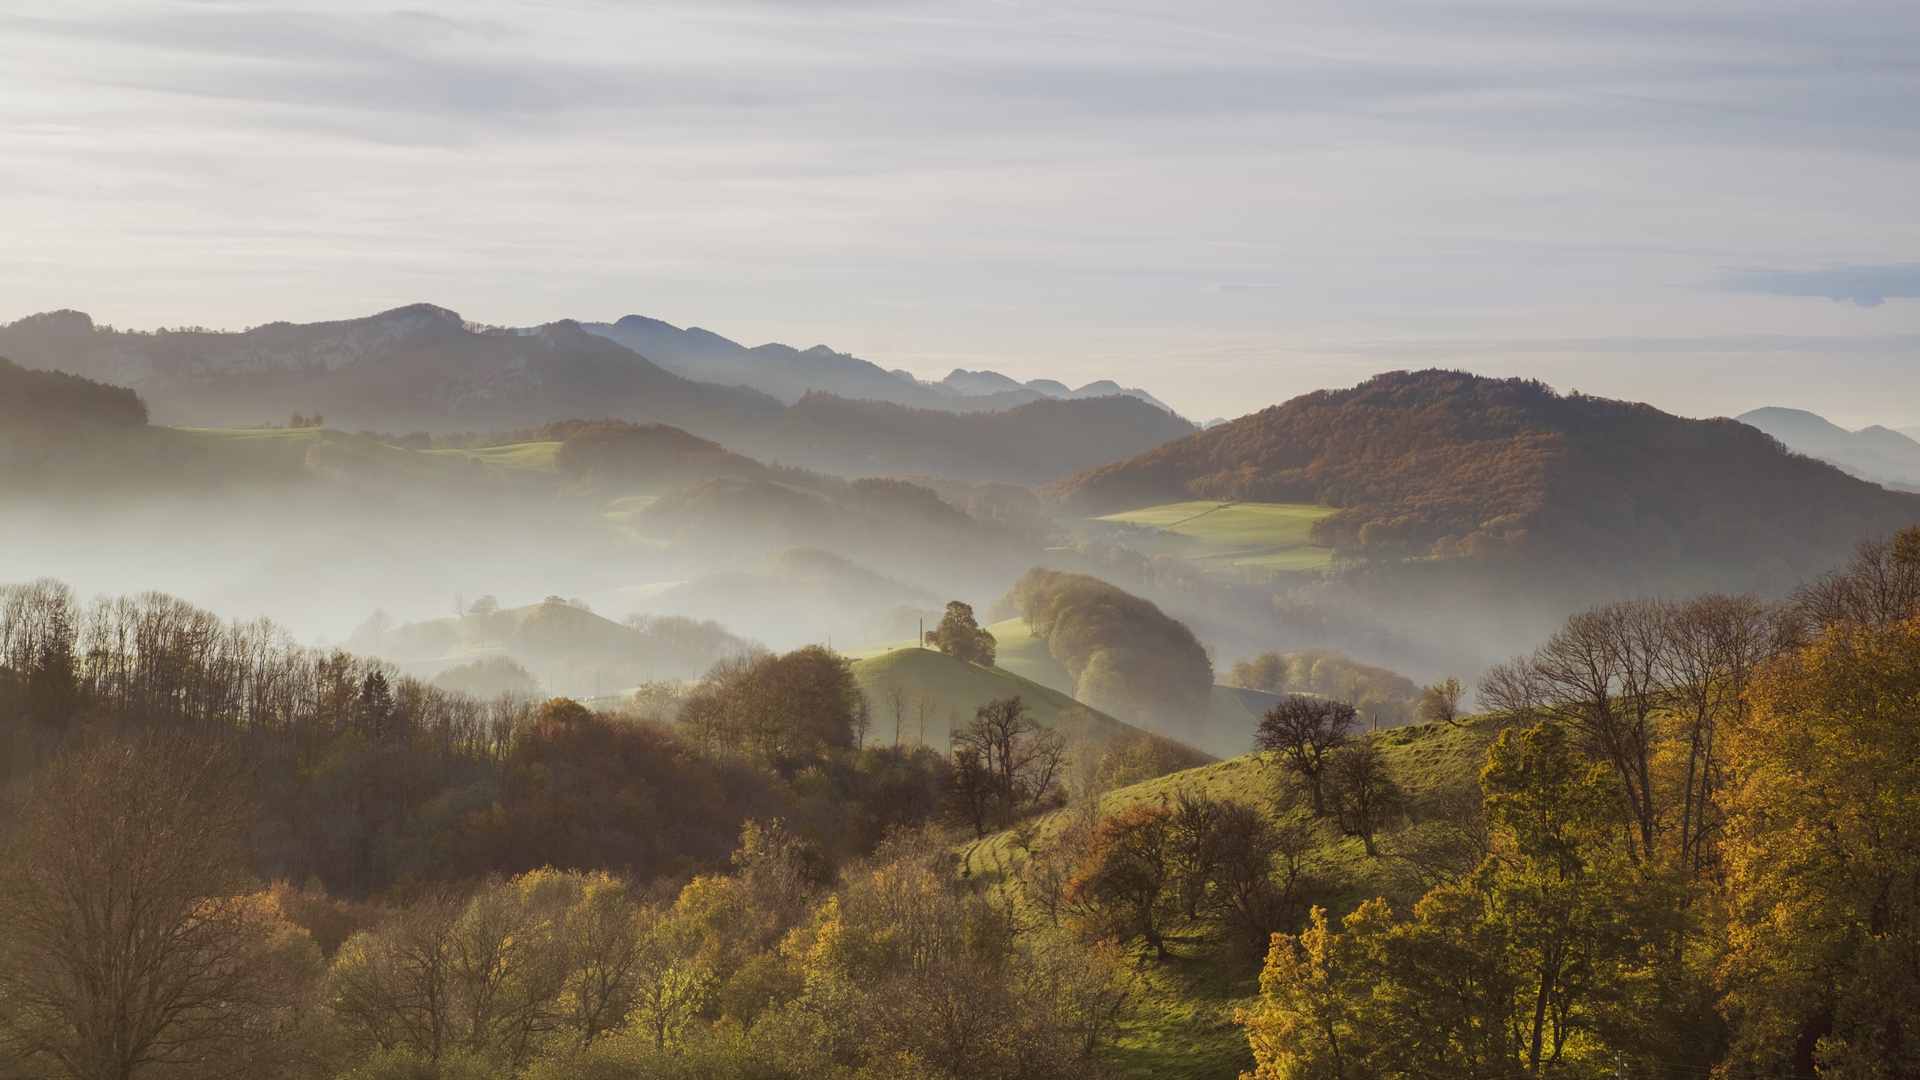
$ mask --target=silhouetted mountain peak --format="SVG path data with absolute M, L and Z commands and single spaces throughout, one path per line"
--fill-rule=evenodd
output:
M 1852 432 L 1814 413 L 1804 410 L 1781 407 L 1767 407 L 1746 412 L 1735 419 L 1766 432 L 1794 451 L 1824 460 L 1858 477 L 1905 490 L 1920 490 L 1920 443 L 1900 432 L 1877 425 Z

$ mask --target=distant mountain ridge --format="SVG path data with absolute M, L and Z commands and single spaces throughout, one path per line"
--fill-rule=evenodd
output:
M 583 328 L 627 346 L 669 370 L 689 378 L 729 385 L 745 385 L 793 405 L 812 390 L 848 398 L 886 401 L 913 407 L 951 411 L 988 411 L 1049 398 L 1076 399 L 1122 394 L 1138 398 L 1170 413 L 1174 410 L 1142 389 L 1124 388 L 1110 380 L 1099 380 L 1074 390 L 1055 380 L 1037 379 L 1022 383 L 994 371 L 955 369 L 939 382 L 923 382 L 905 370 L 890 370 L 819 344 L 804 350 L 773 342 L 751 348 L 699 327 L 680 328 L 661 320 L 630 314 L 613 323 L 582 323 Z
M 1683 419 L 1644 405 L 1556 392 L 1537 382 L 1432 370 L 1383 374 L 1350 389 L 1318 391 L 1164 445 L 1130 460 L 1096 468 L 1040 488 L 1042 498 L 1077 513 L 1103 513 L 1185 498 L 1315 503 L 1340 509 L 1315 525 L 1314 536 L 1348 558 L 1507 557 L 1649 570 L 1688 561 L 1774 574 L 1823 566 L 1864 534 L 1891 531 L 1920 519 L 1920 495 L 1891 492 L 1789 451 L 1773 438 L 1739 421 Z
M 419 303 L 360 319 L 308 324 L 274 323 L 235 333 L 200 330 L 126 332 L 98 326 L 82 311 L 37 314 L 0 327 L 0 353 L 43 368 L 130 388 L 149 403 L 157 423 L 185 427 L 231 428 L 319 415 L 333 429 L 390 432 L 518 431 L 569 418 L 665 423 L 752 457 L 850 476 L 911 472 L 961 479 L 1034 484 L 1133 454 L 1193 430 L 1193 425 L 1135 394 L 1060 399 L 1031 392 L 953 398 L 822 347 L 802 353 L 776 345 L 755 351 L 774 369 L 796 358 L 802 383 L 808 370 L 852 373 L 846 394 L 807 390 L 792 404 L 747 386 L 698 381 L 664 368 L 624 344 L 565 320 L 530 330 L 475 327 L 448 309 Z M 939 403 L 934 409 L 854 396 L 876 373 L 882 387 L 900 387 Z M 693 348 L 740 349 L 718 336 L 659 325 Z
M 1747 412 L 1736 418 L 1777 438 L 1794 451 L 1822 459 L 1858 477 L 1902 490 L 1920 492 L 1920 442 L 1905 433 L 1877 425 L 1851 432 L 1809 411 L 1779 407 L 1767 407 Z
M 781 403 L 754 390 L 696 382 L 664 370 L 639 355 L 570 321 L 552 323 L 533 333 L 473 330 L 452 310 L 417 303 L 359 319 L 309 324 L 271 323 L 235 334 L 200 331 L 133 333 L 98 327 L 83 312 L 65 311 L 36 315 L 0 328 L 0 354 L 135 389 L 165 421 L 177 425 L 227 427 L 282 418 L 291 410 L 322 413 L 336 426 L 402 431 L 417 427 L 521 427 L 566 417 L 615 413 L 625 419 L 685 421 L 689 415 L 772 413 Z

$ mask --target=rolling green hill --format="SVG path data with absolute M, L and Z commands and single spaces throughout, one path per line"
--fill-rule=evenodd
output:
M 1313 524 L 1338 512 L 1334 508 L 1309 504 L 1202 501 L 1189 501 L 1157 505 L 1068 522 L 1081 532 L 1120 542 L 1146 555 L 1172 555 L 1207 569 L 1250 567 L 1279 570 L 1317 570 L 1332 566 L 1332 549 L 1312 543 Z
M 1175 928 L 1168 938 L 1175 957 L 1162 963 L 1142 955 L 1133 1006 L 1115 1053 L 1116 1075 L 1132 1078 L 1180 1077 L 1184 1080 L 1231 1080 L 1254 1065 L 1243 1033 L 1233 1022 L 1234 1009 L 1252 1007 L 1257 997 L 1257 963 L 1228 964 L 1204 934 Z M 1422 813 L 1400 834 L 1410 838 L 1431 827 L 1449 792 L 1475 791 L 1487 744 L 1500 726 L 1489 717 L 1476 717 L 1460 725 L 1413 725 L 1368 734 L 1385 752 L 1393 775 Z M 1383 844 L 1383 857 L 1369 859 L 1358 839 L 1341 837 L 1329 827 L 1307 861 L 1311 873 L 1323 883 L 1312 898 L 1338 919 L 1372 896 L 1387 896 L 1400 909 L 1425 890 L 1423 885 L 1410 885 L 1410 867 Z M 1262 755 L 1245 755 L 1104 793 L 1094 804 L 1100 814 L 1114 813 L 1138 802 L 1163 805 L 1185 789 L 1273 811 L 1283 792 L 1283 772 Z M 959 848 L 965 874 L 1002 890 L 1011 905 L 1024 905 L 1015 876 L 1028 855 L 1053 840 L 1086 806 L 1074 806 L 1048 814 L 1026 825 Z
M 1103 741 L 1131 728 L 1127 724 L 1075 702 L 1071 696 L 999 667 L 988 668 L 908 643 L 898 648 L 874 647 L 856 651 L 871 654 L 853 663 L 854 674 L 873 704 L 873 726 L 870 737 L 891 741 L 894 722 L 886 700 L 886 688 L 898 685 L 917 695 L 922 689 L 932 693 L 937 702 L 924 734 L 925 744 L 938 748 L 947 747 L 951 727 L 972 717 L 976 709 L 990 701 L 1018 695 L 1031 707 L 1033 718 L 1045 727 L 1056 727 L 1065 711 L 1076 710 L 1088 720 L 1089 735 Z M 902 724 L 904 739 L 913 740 L 921 737 L 912 704 Z
M 1253 735 L 1262 715 L 1279 697 L 1262 691 L 1215 684 L 1212 690 L 1202 735 L 1191 745 L 1208 754 L 1224 758 L 1244 753 L 1251 747 Z M 1025 620 L 1017 617 L 986 625 L 997 641 L 996 668 L 1071 700 L 1074 696 L 1075 682 L 1063 666 L 1049 654 L 1046 644 L 1033 636 Z M 914 649 L 911 639 L 840 650 L 843 654 L 858 660 L 882 656 L 894 651 Z

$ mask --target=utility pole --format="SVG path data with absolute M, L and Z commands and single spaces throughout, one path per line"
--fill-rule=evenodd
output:
M 916 648 L 923 648 L 925 635 L 924 628 L 924 617 L 919 618 L 919 631 L 916 640 Z

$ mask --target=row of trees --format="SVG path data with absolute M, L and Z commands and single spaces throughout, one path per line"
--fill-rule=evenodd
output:
M 15 785 L 40 761 L 87 730 L 174 730 L 229 749 L 258 787 L 261 873 L 300 882 L 314 876 L 336 891 L 361 898 L 401 883 L 522 872 L 552 862 L 650 877 L 688 874 L 722 865 L 745 819 L 781 815 L 829 851 L 870 850 L 889 829 L 936 814 L 946 768 L 944 756 L 914 749 L 858 748 L 870 717 L 845 660 L 818 648 L 751 656 L 720 665 L 680 702 L 678 727 L 636 716 L 609 718 L 562 699 L 543 705 L 515 692 L 485 699 L 419 682 L 384 664 L 339 651 L 302 648 L 269 622 L 230 623 L 160 593 L 78 603 L 64 585 L 43 581 L 0 589 L 0 748 Z

